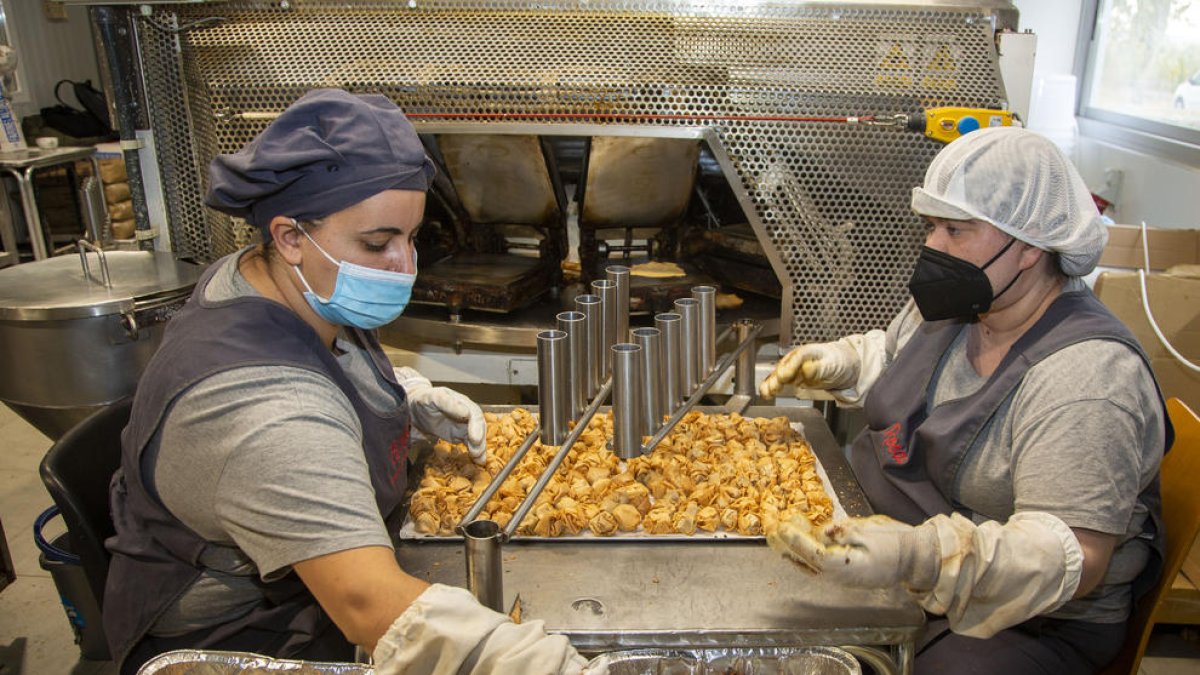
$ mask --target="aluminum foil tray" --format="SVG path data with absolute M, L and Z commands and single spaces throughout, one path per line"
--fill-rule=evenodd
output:
M 608 675 L 691 675 L 720 674 L 753 675 L 760 674 L 783 675 L 861 675 L 862 671 L 858 661 L 846 651 L 833 647 L 810 647 L 804 648 L 713 649 L 695 650 L 665 650 L 647 649 L 612 652 L 596 657 L 592 663 L 608 662 Z
M 294 675 L 374 675 L 374 667 L 366 664 L 313 662 L 272 658 L 247 652 L 191 650 L 177 650 L 164 653 L 153 658 L 144 664 L 137 675 L 273 675 L 277 673 L 288 673 Z

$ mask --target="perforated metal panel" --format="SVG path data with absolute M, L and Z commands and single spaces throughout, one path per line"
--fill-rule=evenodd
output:
M 984 6 L 847 5 L 722 2 L 438 2 L 315 2 L 285 1 L 158 6 L 138 20 L 145 72 L 175 240 L 189 254 L 208 259 L 232 251 L 246 235 L 201 205 L 208 163 L 215 153 L 236 151 L 267 124 L 257 113 L 277 113 L 312 87 L 329 86 L 387 94 L 410 113 L 498 128 L 515 122 L 489 116 L 498 113 L 534 115 L 524 120 L 559 126 L 621 124 L 652 130 L 680 126 L 709 128 L 729 163 L 731 181 L 787 289 L 783 310 L 784 342 L 831 338 L 884 326 L 907 297 L 905 285 L 921 240 L 921 225 L 909 208 L 910 192 L 941 145 L 901 128 L 751 118 L 912 114 L 935 104 L 1001 108 L 1004 97 L 993 46 L 993 11 Z

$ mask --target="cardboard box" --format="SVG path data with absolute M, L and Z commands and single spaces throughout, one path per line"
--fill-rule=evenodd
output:
M 1138 272 L 1103 272 L 1096 281 L 1094 289 L 1097 296 L 1136 336 L 1150 359 L 1152 368 L 1165 397 L 1178 397 L 1194 410 L 1200 410 L 1200 373 L 1187 368 L 1173 358 L 1154 333 L 1143 309 Z M 1193 267 L 1175 269 L 1168 273 L 1152 273 L 1147 279 L 1147 291 L 1150 309 L 1162 333 L 1178 352 L 1194 363 L 1200 363 L 1200 271 Z
M 1190 229 L 1171 229 L 1147 228 L 1147 237 L 1150 256 L 1150 266 L 1152 270 L 1164 270 L 1175 265 L 1200 263 L 1200 230 Z M 1100 266 L 1138 269 L 1144 267 L 1142 239 L 1140 226 L 1120 225 L 1113 225 L 1108 227 L 1109 239 L 1099 262 Z

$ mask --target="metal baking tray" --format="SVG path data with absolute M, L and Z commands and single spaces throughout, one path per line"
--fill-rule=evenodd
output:
M 844 457 L 839 453 L 832 457 L 825 447 L 825 452 L 818 452 L 818 444 L 828 445 L 821 432 L 828 434 L 827 427 L 812 425 L 812 419 L 807 420 L 815 438 L 810 438 L 809 429 L 798 417 L 798 408 L 760 406 L 750 408 L 741 414 L 746 417 L 789 417 L 795 430 L 808 441 L 816 458 L 816 467 L 824 488 L 833 503 L 833 519 L 846 518 L 849 512 L 843 505 L 841 497 L 846 494 L 845 485 L 839 485 L 838 476 L 844 472 L 833 471 L 833 479 L 825 466 L 827 462 L 845 464 Z M 765 541 L 765 535 L 748 536 L 726 531 L 707 532 L 699 531 L 691 535 L 681 534 L 650 534 L 640 530 L 633 532 L 622 532 L 609 536 L 597 536 L 586 530 L 580 534 L 555 537 L 515 535 L 513 540 L 555 542 L 608 542 L 653 541 L 657 542 L 674 541 Z M 462 541 L 461 535 L 438 535 L 418 532 L 410 515 L 406 514 L 396 536 L 401 540 L 415 542 L 442 541 Z M 705 406 L 695 409 L 706 414 L 729 414 L 728 409 Z M 487 406 L 487 411 L 503 414 L 511 411 L 514 406 Z M 528 410 L 535 411 L 537 406 L 526 406 Z

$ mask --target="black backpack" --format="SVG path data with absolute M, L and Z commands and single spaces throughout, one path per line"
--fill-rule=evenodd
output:
M 69 136 L 77 138 L 110 137 L 114 135 L 109 116 L 107 103 L 102 92 L 93 87 L 90 80 L 79 82 L 64 79 L 55 84 L 54 93 L 60 104 L 41 109 L 40 114 L 46 125 Z M 69 105 L 61 98 L 60 89 L 64 83 L 71 83 L 77 101 L 83 106 L 82 110 Z

